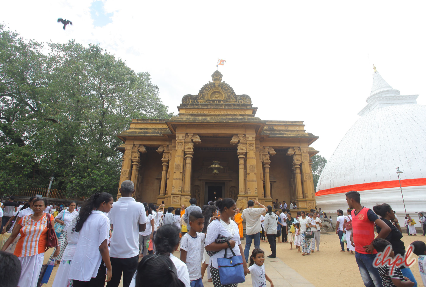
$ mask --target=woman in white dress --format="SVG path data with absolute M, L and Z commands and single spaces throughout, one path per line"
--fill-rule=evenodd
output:
M 218 252 L 213 255 L 210 258 L 211 269 L 210 269 L 214 287 L 221 287 L 219 275 L 217 258 L 224 258 L 225 251 L 228 247 L 228 243 L 216 243 L 215 241 L 219 235 L 224 237 L 231 238 L 228 242 L 236 255 L 241 255 L 246 276 L 249 272 L 241 244 L 238 226 L 231 218 L 235 215 L 236 209 L 235 201 L 229 197 L 221 200 L 216 201 L 216 205 L 220 213 L 220 219 L 216 219 L 211 222 L 208 227 L 205 242 L 205 249 L 208 251 Z M 231 257 L 233 256 L 232 252 L 227 252 L 227 256 Z M 231 285 L 226 285 L 232 287 L 237 286 L 237 284 L 233 284 Z
M 65 228 L 63 236 L 66 236 L 67 245 L 63 253 L 62 258 L 53 283 L 52 287 L 72 287 L 72 280 L 69 279 L 69 274 L 71 262 L 75 252 L 79 237 L 79 233 L 75 231 L 75 227 L 77 222 L 77 217 L 75 217 L 69 225 Z
M 56 258 L 52 254 L 48 261 L 53 261 L 55 260 L 57 264 L 59 264 L 61 260 L 68 243 L 67 238 L 64 233 L 69 224 L 71 223 L 74 218 L 78 216 L 78 212 L 76 210 L 76 202 L 72 201 L 69 205 L 68 210 L 63 209 L 55 218 L 55 222 L 60 224 L 64 226 L 63 230 L 64 230 L 61 235 L 58 239 L 58 245 L 60 248 L 59 254 Z

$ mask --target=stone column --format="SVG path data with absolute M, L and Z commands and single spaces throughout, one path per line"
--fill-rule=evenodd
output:
M 132 148 L 131 155 L 132 167 L 132 171 L 131 180 L 134 184 L 135 188 L 135 194 L 136 196 L 138 179 L 139 174 L 140 160 L 140 154 L 142 153 L 146 153 L 146 150 L 144 146 L 142 145 L 134 145 Z
M 186 145 L 185 150 L 185 176 L 184 189 L 184 193 L 191 193 L 191 181 L 192 169 L 192 165 L 193 151 L 186 151 L 187 147 Z M 185 144 L 188 145 L 193 145 L 193 143 L 189 143 L 191 144 Z M 189 148 L 192 150 L 192 146 Z
M 273 203 L 271 202 L 273 201 L 268 201 L 271 199 L 270 182 L 269 172 L 271 160 L 270 161 L 270 156 L 272 156 L 276 154 L 275 150 L 273 148 L 269 147 L 263 147 L 261 154 L 262 158 L 261 159 L 263 163 L 264 168 L 264 172 L 265 192 L 265 199 L 269 199 L 266 201 Z
M 286 154 L 293 157 L 293 168 L 295 176 L 295 183 L 297 200 L 300 202 L 301 199 L 303 199 L 303 194 L 301 178 L 300 163 L 301 165 L 301 152 L 299 147 L 293 147 L 295 148 L 290 148 Z
M 255 142 L 255 134 L 254 132 L 252 133 L 248 133 L 246 134 L 247 146 L 247 194 L 252 195 L 252 197 L 257 199 L 258 197 L 257 183 L 256 174 L 257 170 L 256 169 L 256 163 Z
M 300 164 L 294 163 L 293 164 L 294 172 L 295 172 L 296 190 L 297 199 L 303 199 L 303 193 L 301 179 Z
M 122 166 L 118 190 L 117 197 L 118 200 L 121 196 L 120 189 L 122 182 L 126 180 L 130 180 L 131 176 L 132 161 L 131 158 L 132 145 L 126 145 L 125 148 L 122 159 Z
M 245 165 L 245 156 L 242 152 L 241 154 L 238 154 L 239 164 L 239 194 L 241 195 L 245 194 L 245 171 L 244 173 Z
M 270 161 L 265 161 L 264 164 L 264 169 L 265 187 L 265 198 L 269 199 L 270 197 L 271 199 L 270 184 L 270 179 L 269 175 Z
M 176 133 L 176 150 L 174 158 L 174 170 L 173 174 L 172 197 L 172 204 L 175 205 L 180 205 L 180 196 L 174 196 L 174 194 L 180 194 L 182 191 L 183 172 L 184 158 L 184 149 L 185 133 Z
M 162 176 L 160 186 L 160 196 L 165 196 L 166 185 L 167 179 L 167 174 L 169 161 L 170 157 L 170 153 L 167 145 L 163 145 L 165 146 L 160 146 L 157 150 L 158 153 L 163 153 L 162 162 L 163 169 L 162 172 Z
M 315 193 L 313 181 L 313 177 L 310 165 L 309 149 L 307 148 L 301 148 L 302 156 L 301 172 L 302 172 L 303 193 L 305 198 L 312 199 L 310 200 L 314 199 Z

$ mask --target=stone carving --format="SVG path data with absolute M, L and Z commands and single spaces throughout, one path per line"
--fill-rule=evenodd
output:
M 129 173 L 129 170 L 125 169 L 124 168 L 121 172 L 121 176 L 126 177 L 128 177 Z
M 219 71 L 215 71 L 212 76 L 213 81 L 206 84 L 202 87 L 197 95 L 185 95 L 182 100 L 182 105 L 185 105 L 201 103 L 224 104 L 224 103 L 237 104 L 245 104 L 252 105 L 251 100 L 249 96 L 245 95 L 236 95 L 232 87 L 228 84 L 222 81 L 222 75 Z
M 181 169 L 181 165 L 179 164 L 175 164 L 175 171 L 180 171 Z
M 180 205 L 180 196 L 178 195 L 172 195 L 172 204 L 175 205 Z
M 250 173 L 254 173 L 256 170 L 256 166 L 254 165 L 249 165 L 249 171 Z
M 229 197 L 235 200 L 237 200 L 238 196 L 238 191 L 237 187 L 233 186 L 231 186 L 229 190 Z
M 272 156 L 276 154 L 276 152 L 273 148 L 265 146 L 265 147 L 262 148 L 261 153 L 261 160 L 264 164 L 268 163 L 268 165 L 271 161 L 270 160 L 270 156 Z

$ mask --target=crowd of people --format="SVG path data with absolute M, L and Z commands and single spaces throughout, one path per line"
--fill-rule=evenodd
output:
M 251 273 L 253 286 L 265 286 L 268 280 L 273 287 L 272 279 L 265 273 L 265 251 L 259 248 L 262 240 L 269 242 L 271 253 L 266 257 L 277 258 L 277 243 L 288 243 L 304 256 L 320 251 L 322 220 L 327 216 L 320 210 L 298 211 L 293 219 L 291 208 L 287 209 L 286 203 L 282 202 L 279 209 L 250 200 L 242 211 L 237 208 L 234 199 L 226 198 L 211 202 L 201 208 L 193 197 L 190 201 L 190 206 L 177 208 L 140 203 L 133 198 L 134 184 L 130 181 L 124 181 L 120 188 L 121 197 L 115 202 L 109 193 L 94 193 L 79 209 L 75 202 L 70 202 L 67 207 L 51 206 L 42 198 L 32 196 L 26 204 L 14 203 L 13 197 L 3 208 L 2 233 L 9 232 L 9 236 L 0 250 L 2 273 L 8 272 L 4 286 L 36 287 L 39 281 L 45 253 L 48 248 L 55 248 L 49 260 L 58 266 L 52 287 L 106 286 L 118 287 L 121 281 L 124 286 L 186 286 L 196 287 L 203 286 L 202 280 L 206 274 L 215 287 L 224 286 L 235 287 L 237 283 L 225 284 L 225 273 L 221 273 L 223 269 L 223 258 L 241 258 L 241 262 L 235 265 L 243 277 Z M 407 251 L 402 240 L 402 230 L 394 211 L 388 204 L 376 205 L 372 210 L 361 206 L 359 192 L 351 191 L 346 194 L 348 208 L 345 216 L 343 210 L 337 210 L 336 229 L 342 251 L 354 254 L 364 286 L 418 286 L 409 266 L 397 266 L 391 273 L 388 265 L 376 266 L 377 253 L 390 249 L 389 257 L 405 256 Z M 412 252 L 420 257 L 418 261 L 423 281 L 426 286 L 426 249 L 424 241 L 412 242 Z M 409 227 L 412 219 L 407 215 L 404 225 Z M 243 220 L 246 226 L 245 242 L 243 247 Z M 426 224 L 425 217 L 421 213 L 420 222 Z M 174 255 L 175 251 L 179 251 L 179 258 Z M 410 235 L 416 235 L 408 227 Z M 250 254 L 252 242 L 255 247 Z

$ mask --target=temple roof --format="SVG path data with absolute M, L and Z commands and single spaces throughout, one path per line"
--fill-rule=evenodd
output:
M 212 75 L 212 81 L 207 83 L 202 87 L 197 95 L 185 95 L 182 99 L 182 103 L 178 108 L 180 112 L 190 109 L 222 108 L 225 109 L 242 109 L 251 110 L 251 114 L 254 115 L 257 109 L 252 107 L 251 98 L 247 95 L 237 95 L 231 86 L 222 80 L 223 76 L 217 69 Z

